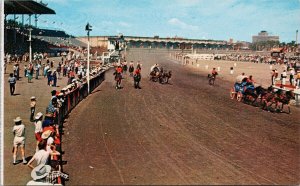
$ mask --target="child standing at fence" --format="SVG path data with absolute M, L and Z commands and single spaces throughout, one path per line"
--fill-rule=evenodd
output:
M 31 114 L 30 117 L 30 121 L 33 122 L 34 121 L 33 118 L 35 113 L 36 101 L 36 97 L 34 96 L 31 97 L 30 106 L 30 110 Z
M 26 164 L 27 162 L 25 158 L 25 126 L 26 125 L 22 124 L 22 119 L 20 117 L 16 117 L 18 118 L 14 119 L 15 124 L 13 128 L 14 139 L 13 144 L 13 164 L 15 165 L 17 164 L 16 159 L 18 148 L 19 147 L 21 148 L 21 152 L 22 156 L 23 164 Z

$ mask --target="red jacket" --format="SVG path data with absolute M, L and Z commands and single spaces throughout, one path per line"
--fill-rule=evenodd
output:
M 122 73 L 123 69 L 121 67 L 117 67 L 116 72 L 118 73 Z

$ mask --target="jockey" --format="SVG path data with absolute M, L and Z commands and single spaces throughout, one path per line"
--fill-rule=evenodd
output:
M 122 67 L 119 65 L 116 69 L 116 73 L 122 73 L 123 71 Z
M 157 68 L 157 64 L 153 65 L 150 69 L 150 73 L 151 72 L 155 69 L 156 66 Z
M 134 85 L 135 89 L 141 89 L 140 85 L 139 85 L 141 78 L 141 76 L 140 69 L 136 69 L 134 73 Z
M 216 68 L 213 68 L 212 72 L 211 73 L 212 77 L 214 77 L 215 79 L 216 75 L 218 75 L 217 70 L 216 72 Z
M 236 83 L 242 83 L 244 81 L 246 80 L 244 79 L 248 77 L 244 75 L 246 74 L 243 72 L 242 74 L 237 76 L 236 79 Z
M 115 77 L 116 85 L 116 89 L 120 89 L 121 87 L 122 74 L 122 70 L 123 71 L 121 66 L 119 65 L 116 69 L 114 73 Z
M 255 81 L 253 79 L 251 74 L 248 79 L 247 77 L 247 83 L 249 83 L 253 85 L 254 85 Z
M 130 76 L 133 76 L 134 66 L 133 65 L 133 61 L 131 61 L 129 66 L 129 70 Z

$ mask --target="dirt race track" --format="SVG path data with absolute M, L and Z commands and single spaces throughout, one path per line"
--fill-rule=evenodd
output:
M 137 184 L 236 184 L 266 184 L 270 185 L 279 184 L 300 184 L 300 178 L 300 138 L 299 108 L 292 108 L 292 114 L 277 114 L 269 113 L 258 108 L 229 99 L 229 90 L 233 83 L 218 79 L 215 86 L 208 86 L 206 74 L 199 75 L 184 66 L 167 59 L 167 55 L 150 52 L 142 52 L 136 51 L 129 54 L 128 60 L 140 60 L 142 64 L 143 78 L 141 82 L 142 90 L 134 89 L 132 79 L 126 74 L 122 90 L 115 90 L 112 71 L 106 72 L 106 79 L 100 87 L 74 109 L 65 124 L 65 134 L 63 140 L 64 158 L 67 162 L 63 169 L 71 176 L 66 185 L 114 185 L 124 184 L 128 185 Z M 173 71 L 174 75 L 168 86 L 148 81 L 148 75 L 149 69 L 154 63 L 158 63 Z

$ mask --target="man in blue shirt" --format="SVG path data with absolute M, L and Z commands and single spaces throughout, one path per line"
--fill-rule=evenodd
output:
M 10 73 L 10 77 L 9 77 L 8 81 L 10 85 L 10 91 L 11 95 L 14 95 L 16 80 L 16 79 L 13 74 L 14 73 Z

